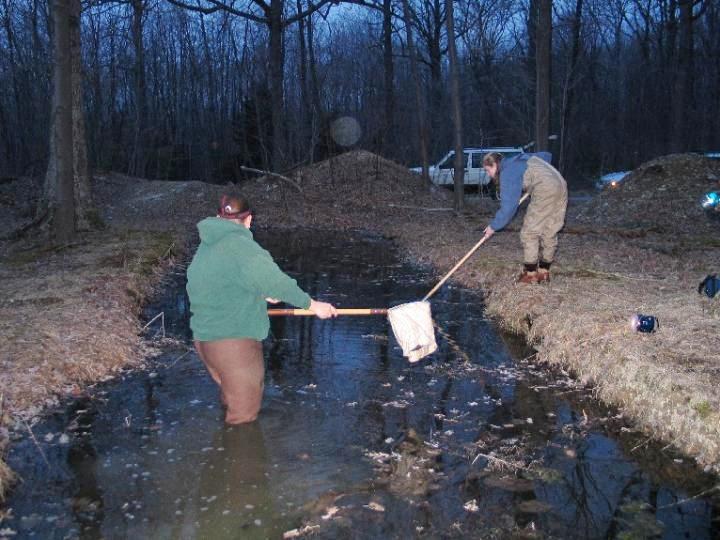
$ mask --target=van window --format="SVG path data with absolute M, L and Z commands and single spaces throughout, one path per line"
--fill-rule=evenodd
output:
M 438 167 L 441 169 L 450 169 L 454 167 L 454 152 L 453 152 L 448 155 L 446 159 L 440 163 Z
M 453 151 L 443 162 L 439 164 L 439 169 L 454 169 L 454 160 L 455 156 Z M 469 155 L 466 151 L 463 154 L 463 167 L 467 170 L 467 166 Z
M 477 152 L 472 154 L 471 163 L 471 168 L 476 169 L 483 167 L 482 162 L 484 155 L 484 154 L 480 152 Z

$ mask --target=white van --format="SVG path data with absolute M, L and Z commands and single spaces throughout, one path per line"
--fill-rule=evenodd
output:
M 493 147 L 489 148 L 465 148 L 463 154 L 463 159 L 465 171 L 464 180 L 464 186 L 484 186 L 490 183 L 490 179 L 485 172 L 482 166 L 482 160 L 485 154 L 492 152 L 499 152 L 506 158 L 514 157 L 523 152 L 523 147 Z M 435 165 L 429 167 L 429 173 L 430 179 L 434 184 L 442 186 L 452 186 L 454 183 L 454 162 L 455 154 L 454 150 L 449 152 Z M 422 174 L 422 167 L 415 167 L 410 170 Z

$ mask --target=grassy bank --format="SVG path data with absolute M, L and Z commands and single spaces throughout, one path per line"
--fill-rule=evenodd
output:
M 68 247 L 50 248 L 28 244 L 4 246 L 0 272 L 0 340 L 3 344 L 0 363 L 3 374 L 0 390 L 1 415 L 0 450 L 7 444 L 9 429 L 19 432 L 30 430 L 34 419 L 64 396 L 80 396 L 87 384 L 110 378 L 122 368 L 141 363 L 144 354 L 137 315 L 142 301 L 162 274 L 162 266 L 169 263 L 176 249 L 174 236 L 169 233 L 111 229 L 101 232 L 80 234 Z M 14 479 L 12 472 L 0 461 L 0 498 Z
M 537 350 L 536 360 L 568 368 L 579 378 L 593 385 L 599 398 L 619 407 L 652 436 L 671 443 L 705 467 L 717 469 L 720 462 L 720 397 L 718 391 L 720 358 L 714 338 L 720 328 L 720 312 L 717 302 L 698 295 L 695 289 L 703 272 L 681 267 L 680 259 L 656 253 L 650 248 L 619 238 L 563 235 L 559 260 L 553 270 L 553 280 L 549 285 L 531 286 L 515 284 L 514 277 L 519 272 L 521 248 L 516 233 L 499 234 L 491 246 L 476 255 L 455 278 L 462 285 L 483 290 L 488 312 L 505 328 L 525 336 Z M 440 271 L 450 268 L 450 260 L 471 246 L 478 233 L 467 227 L 452 240 L 440 243 L 436 234 L 430 232 L 424 237 L 404 235 L 396 240 L 415 258 L 432 264 Z M 656 334 L 644 335 L 631 330 L 629 318 L 639 312 L 655 315 L 662 323 Z

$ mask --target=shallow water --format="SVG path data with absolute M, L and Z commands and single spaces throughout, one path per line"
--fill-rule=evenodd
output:
M 165 332 L 178 341 L 161 340 L 162 354 L 150 362 L 150 368 L 95 387 L 87 397 L 74 401 L 33 427 L 33 436 L 14 441 L 8 462 L 25 479 L 6 503 L 13 517 L 0 524 L 0 536 L 51 538 L 279 538 L 295 528 L 320 538 L 715 538 L 720 534 L 720 502 L 716 493 L 687 500 L 718 482 L 637 433 L 628 432 L 617 413 L 602 408 L 562 373 L 549 373 L 525 358 L 533 353 L 511 337 L 500 335 L 484 317 L 481 300 L 471 292 L 446 285 L 432 300 L 433 315 L 441 330 L 438 352 L 413 366 L 403 359 L 384 317 L 342 317 L 330 322 L 301 317 L 273 319 L 271 337 L 264 343 L 267 362 L 266 392 L 260 419 L 250 426 L 224 428 L 215 386 L 190 348 L 183 274 L 181 270 L 169 280 L 161 297 L 145 311 L 148 319 L 163 311 Z M 432 275 L 399 261 L 392 244 L 379 238 L 304 233 L 289 239 L 283 235 L 261 235 L 261 241 L 311 295 L 347 307 L 384 307 L 421 298 L 433 284 Z M 158 338 L 159 319 L 149 329 Z

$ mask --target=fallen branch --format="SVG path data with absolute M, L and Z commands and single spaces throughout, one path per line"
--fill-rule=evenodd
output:
M 44 461 L 49 468 L 51 467 L 49 462 L 45 454 L 39 444 L 35 436 L 27 422 L 23 420 L 26 428 L 29 433 L 32 440 L 42 457 Z
M 0 241 L 14 241 L 26 236 L 31 232 L 48 227 L 53 217 L 54 213 L 50 208 L 47 208 L 39 214 L 30 222 L 1 236 L 0 237 Z
M 709 494 L 715 491 L 720 491 L 720 483 L 691 497 L 686 498 L 678 501 L 657 507 L 656 510 L 664 509 L 680 505 L 685 503 L 699 498 Z
M 165 336 L 165 329 L 164 312 L 161 312 L 158 314 L 149 321 L 141 330 L 142 331 L 146 330 L 151 324 L 159 318 L 161 319 L 161 327 L 163 339 Z
M 281 174 L 270 171 L 257 169 L 244 166 L 240 166 L 240 169 L 244 171 L 253 172 L 259 174 L 273 176 L 281 179 L 289 183 L 294 187 L 302 194 L 304 193 L 300 185 L 294 180 Z

